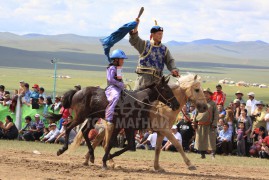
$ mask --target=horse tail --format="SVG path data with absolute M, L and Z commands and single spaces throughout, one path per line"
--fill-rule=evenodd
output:
M 72 99 L 75 94 L 77 91 L 75 90 L 70 90 L 68 91 L 63 95 L 62 104 L 65 109 L 67 109 L 71 107 L 72 103 Z
M 73 141 L 69 147 L 69 150 L 68 148 L 67 153 L 69 153 L 75 151 L 80 145 L 83 137 L 83 133 L 82 131 L 83 127 L 87 124 L 88 119 L 86 119 L 79 130 Z

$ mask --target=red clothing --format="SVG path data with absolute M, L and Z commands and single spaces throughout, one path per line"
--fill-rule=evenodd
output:
M 60 114 L 64 114 L 62 116 L 63 119 L 67 119 L 71 114 L 70 113 L 70 109 L 64 109 L 64 107 L 61 107 L 60 112 Z
M 212 99 L 218 106 L 219 104 L 224 105 L 226 98 L 226 94 L 225 93 L 221 91 L 219 92 L 215 91 L 212 96 Z
M 267 136 L 263 139 L 263 143 L 264 141 L 269 148 L 269 136 Z

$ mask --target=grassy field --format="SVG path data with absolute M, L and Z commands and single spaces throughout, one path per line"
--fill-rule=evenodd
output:
M 0 67 L 0 84 L 4 84 L 7 90 L 13 91 L 13 90 L 18 88 L 20 79 L 25 81 L 29 83 L 31 86 L 36 83 L 45 88 L 47 95 L 51 95 L 53 90 L 53 85 L 54 81 L 53 74 L 54 73 L 53 69 L 49 70 L 45 69 L 38 69 L 16 68 L 6 68 Z M 57 75 L 67 75 L 71 77 L 71 79 L 57 78 L 56 89 L 56 94 L 62 95 L 66 91 L 73 88 L 74 85 L 79 84 L 83 87 L 88 86 L 99 86 L 105 89 L 106 85 L 106 79 L 105 72 L 97 71 L 90 71 L 59 69 L 57 71 Z M 267 72 L 262 71 L 258 74 L 255 70 L 246 72 L 246 70 L 235 70 L 228 69 L 224 70 L 220 70 L 217 72 L 223 72 L 218 75 L 216 70 L 216 74 L 198 73 L 202 78 L 206 82 L 202 84 L 203 88 L 209 87 L 213 91 L 215 90 L 215 86 L 220 79 L 227 77 L 227 78 L 236 77 L 239 79 L 245 76 L 250 78 L 249 82 L 255 82 L 255 79 L 260 79 L 266 76 Z M 229 85 L 223 85 L 223 90 L 227 95 L 227 100 L 226 105 L 235 98 L 234 93 L 238 90 L 242 91 L 245 94 L 244 99 L 246 100 L 247 96 L 245 95 L 249 92 L 253 91 L 256 95 L 256 99 L 262 100 L 266 103 L 269 103 L 269 97 L 268 88 L 246 87 L 241 87 Z M 137 75 L 134 73 L 125 73 L 125 78 L 133 81 L 128 83 L 133 87 Z M 195 69 L 188 69 L 189 71 L 193 71 Z M 187 71 L 187 69 L 182 69 L 182 71 Z

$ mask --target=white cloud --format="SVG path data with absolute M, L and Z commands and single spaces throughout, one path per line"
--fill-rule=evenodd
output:
M 181 41 L 190 41 L 205 38 L 219 39 L 235 41 L 263 40 L 269 42 L 269 37 L 267 32 L 269 32 L 269 1 L 259 0 L 246 1 L 244 0 L 227 0 L 223 1 L 209 0 L 192 0 L 188 1 L 182 0 L 153 0 L 145 1 L 139 0 L 135 1 L 123 0 L 98 0 L 79 0 L 75 1 L 69 0 L 10 0 L 10 1 L 0 1 L 0 25 L 3 31 L 8 31 L 20 34 L 27 33 L 55 34 L 70 33 L 91 36 L 105 36 L 110 34 L 122 25 L 135 19 L 141 6 L 145 6 L 145 11 L 141 18 L 141 22 L 139 26 L 139 31 L 142 38 L 148 38 L 150 29 L 154 24 L 154 19 L 156 19 L 160 25 L 164 27 L 164 41 L 174 40 Z

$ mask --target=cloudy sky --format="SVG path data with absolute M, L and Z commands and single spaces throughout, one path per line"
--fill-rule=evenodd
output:
M 164 42 L 172 40 L 181 41 L 190 41 L 207 38 L 234 41 L 246 41 L 261 40 L 269 42 L 269 1 L 265 0 L 146 0 L 80 0 L 0 0 L 0 32 L 10 32 L 18 34 L 36 33 L 41 34 L 48 34 L 52 35 L 69 33 L 88 36 L 106 36 L 110 34 L 120 26 L 135 19 L 141 6 L 145 8 L 144 14 L 142 15 L 139 27 L 140 35 L 144 38 L 149 38 L 149 33 L 150 29 L 154 24 L 154 19 L 158 20 L 158 24 L 164 27 Z

